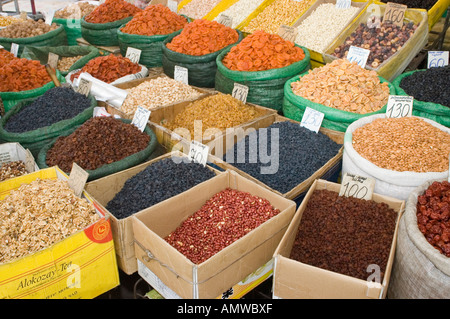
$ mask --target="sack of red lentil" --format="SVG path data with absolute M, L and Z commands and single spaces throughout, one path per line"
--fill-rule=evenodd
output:
M 388 299 L 450 299 L 450 259 L 449 228 L 442 225 L 446 221 L 439 216 L 427 217 L 422 214 L 422 209 L 434 210 L 432 202 L 437 201 L 448 205 L 448 199 L 444 198 L 444 192 L 439 190 L 447 178 L 442 180 L 434 180 L 426 182 L 412 191 L 407 201 L 404 213 L 400 220 L 397 239 L 396 253 L 387 295 Z M 438 243 L 437 248 L 431 243 L 435 237 L 432 233 L 437 224 L 439 240 L 445 243 Z M 428 223 L 431 227 L 427 228 L 423 223 Z M 436 211 L 437 214 L 445 214 L 445 212 Z M 445 186 L 448 194 L 449 186 Z M 439 246 L 444 247 L 443 251 Z
M 348 173 L 375 179 L 375 185 L 374 192 L 383 195 L 400 199 L 406 201 L 413 190 L 429 180 L 436 180 L 447 178 L 449 173 L 450 129 L 429 119 L 414 116 L 399 118 L 386 118 L 386 114 L 376 114 L 359 119 L 348 126 L 344 138 L 344 149 L 342 163 L 342 174 Z

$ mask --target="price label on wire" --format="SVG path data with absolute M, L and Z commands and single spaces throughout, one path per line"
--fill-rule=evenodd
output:
M 407 10 L 407 5 L 400 4 L 391 2 L 387 2 L 385 10 L 383 17 L 383 23 L 389 23 L 389 22 L 398 26 L 401 27 L 403 26 L 403 21 L 405 16 L 406 8 Z
M 349 50 L 347 54 L 347 59 L 352 62 L 356 62 L 357 64 L 363 68 L 365 68 L 366 63 L 368 58 L 370 54 L 370 50 L 354 46 L 350 46 Z
M 410 116 L 412 115 L 413 103 L 414 98 L 411 96 L 389 95 L 386 111 L 386 116 L 389 118 L 397 118 Z
M 126 53 L 126 58 L 130 59 L 130 61 L 137 64 L 138 63 L 139 63 L 142 50 L 130 47 L 128 47 Z
M 197 141 L 193 140 L 192 139 L 190 146 L 189 153 L 189 157 L 193 162 L 203 164 L 201 165 L 206 166 L 207 161 L 209 152 L 209 146 L 203 144 Z
M 16 57 L 18 57 L 19 48 L 19 44 L 13 43 L 11 43 L 11 47 L 10 52 Z
M 133 117 L 133 119 L 131 124 L 135 125 L 141 132 L 143 132 L 146 126 L 150 116 L 151 112 L 151 111 L 140 106 L 138 106 L 136 111 Z
M 174 68 L 174 79 L 183 83 L 188 84 L 188 70 L 187 68 L 176 65 Z
M 449 63 L 449 51 L 428 51 L 428 53 L 427 68 L 438 67 L 447 66 Z
M 374 188 L 375 184 L 375 180 L 373 178 L 365 177 L 347 173 L 345 173 L 343 177 L 340 189 L 339 196 L 354 197 L 360 199 L 371 200 L 372 198 Z
M 306 128 L 317 133 L 321 127 L 324 116 L 324 113 L 320 112 L 309 107 L 306 107 L 300 125 L 301 126 Z
M 235 83 L 232 92 L 232 96 L 237 99 L 238 99 L 244 103 L 246 103 L 247 98 L 249 90 L 249 87 L 241 84 L 239 83 Z

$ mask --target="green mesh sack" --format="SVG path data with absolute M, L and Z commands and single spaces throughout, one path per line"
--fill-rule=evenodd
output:
M 53 22 L 61 25 L 64 27 L 67 37 L 67 41 L 69 46 L 77 46 L 78 44 L 77 39 L 82 37 L 81 32 L 81 19 L 69 19 L 57 18 L 53 18 Z
M 67 45 L 67 36 L 64 28 L 61 24 L 57 29 L 56 29 L 41 35 L 31 37 L 23 38 L 8 38 L 0 37 L 0 43 L 7 51 L 11 51 L 11 44 L 14 43 L 19 44 L 18 55 L 20 57 L 23 51 L 26 46 L 56 46 Z
M 412 114 L 416 116 L 425 117 L 445 126 L 450 127 L 450 107 L 440 104 L 432 102 L 421 101 L 414 99 L 413 102 L 413 109 Z M 402 80 L 416 72 L 421 72 L 427 70 L 415 70 L 413 71 L 406 72 L 393 79 L 392 83 L 395 88 L 398 95 L 402 95 L 409 96 L 400 85 Z M 446 89 L 445 87 L 441 89 Z
M 217 68 L 215 79 L 215 89 L 220 92 L 227 94 L 231 94 L 235 83 L 243 84 L 249 88 L 247 98 L 247 102 L 271 108 L 281 112 L 283 103 L 284 93 L 284 86 L 286 81 L 297 75 L 310 69 L 310 53 L 306 48 L 296 45 L 304 51 L 305 55 L 304 59 L 285 67 L 263 71 L 234 71 L 229 69 L 223 65 L 222 61 L 226 54 L 230 51 L 231 47 L 220 53 L 216 60 Z
M 5 130 L 5 125 L 12 116 L 20 112 L 22 108 L 36 100 L 38 97 L 27 99 L 22 101 L 17 104 L 0 119 L 0 139 L 7 142 L 17 142 L 26 148 L 30 148 L 30 150 L 36 157 L 41 147 L 45 145 L 55 138 L 72 128 L 80 125 L 93 116 L 93 109 L 98 105 L 96 100 L 91 94 L 89 97 L 91 101 L 90 106 L 74 117 L 70 119 L 63 120 L 48 126 L 39 128 L 35 130 L 18 133 Z
M 84 56 L 78 60 L 70 67 L 68 71 L 59 71 L 64 77 L 71 71 L 75 70 L 80 69 L 92 59 L 101 55 L 99 50 L 93 46 L 69 46 L 47 47 L 41 47 L 27 46 L 24 50 L 21 57 L 33 60 L 38 60 L 43 65 L 47 64 L 48 60 L 48 56 L 49 52 L 54 53 L 61 57 Z
M 243 36 L 241 31 L 237 30 L 239 36 L 237 42 L 225 47 L 222 49 L 212 53 L 200 56 L 187 55 L 176 52 L 167 48 L 166 44 L 171 42 L 174 37 L 181 33 L 181 30 L 170 35 L 164 40 L 162 48 L 162 64 L 164 73 L 173 79 L 175 66 L 180 66 L 188 69 L 188 81 L 189 85 L 207 88 L 215 88 L 215 76 L 217 69 L 216 57 L 222 52 L 230 48 L 242 40 Z
M 7 112 L 16 104 L 23 100 L 31 98 L 37 97 L 43 94 L 48 90 L 54 87 L 54 83 L 51 81 L 43 86 L 35 89 L 23 91 L 15 92 L 0 92 L 0 97 L 4 103 L 5 112 Z M 56 74 L 59 81 L 62 83 L 66 82 L 65 78 L 61 74 L 57 69 Z
M 86 170 L 89 174 L 88 181 L 90 181 L 124 170 L 137 165 L 147 160 L 157 148 L 158 144 L 156 136 L 152 129 L 147 125 L 144 132 L 150 136 L 150 140 L 148 146 L 144 149 L 121 160 L 108 164 L 106 164 L 94 170 Z M 37 157 L 36 164 L 42 169 L 49 167 L 46 162 L 46 157 L 48 150 L 52 148 L 57 139 L 55 138 L 41 149 Z M 61 136 L 67 136 L 73 133 L 79 126 L 71 129 Z M 123 119 L 119 119 L 125 123 L 131 123 L 131 120 Z M 65 173 L 70 174 L 70 171 Z
M 106 23 L 90 23 L 85 21 L 85 16 L 81 20 L 81 33 L 83 38 L 89 43 L 93 45 L 100 46 L 119 46 L 119 41 L 117 32 L 120 27 L 128 22 L 132 19 L 132 15 L 130 17 L 112 22 Z
M 324 113 L 324 118 L 322 124 L 323 127 L 333 130 L 344 132 L 349 125 L 360 118 L 372 115 L 386 112 L 387 105 L 384 105 L 379 111 L 364 114 L 360 114 L 341 110 L 330 107 L 317 103 L 311 101 L 298 95 L 294 94 L 291 88 L 291 83 L 299 80 L 299 79 L 308 72 L 303 72 L 305 73 L 296 76 L 287 81 L 286 82 L 284 87 L 283 114 L 286 117 L 301 122 L 302 116 L 306 108 L 309 107 L 322 113 Z M 396 93 L 395 87 L 385 79 L 379 76 L 380 82 L 387 82 L 390 90 L 390 95 L 395 95 Z

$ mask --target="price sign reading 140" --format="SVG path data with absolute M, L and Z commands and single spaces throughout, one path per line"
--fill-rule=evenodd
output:
M 351 62 L 356 62 L 360 67 L 365 68 L 366 63 L 371 51 L 370 50 L 354 46 L 350 46 L 349 50 L 347 54 L 347 59 Z
M 207 146 L 197 141 L 193 140 L 192 140 L 190 145 L 189 156 L 189 157 L 193 162 L 203 164 L 201 165 L 206 166 L 207 161 L 209 152 L 209 146 Z
M 375 184 L 375 180 L 372 178 L 364 177 L 352 174 L 347 173 L 343 175 L 339 196 L 354 197 L 360 199 L 371 200 L 372 198 L 374 188 Z
M 410 96 L 389 95 L 386 111 L 386 116 L 389 118 L 397 118 L 411 116 L 413 107 L 413 98 L 414 97 Z

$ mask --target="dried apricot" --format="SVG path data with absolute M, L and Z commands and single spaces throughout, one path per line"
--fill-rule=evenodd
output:
M 107 23 L 116 21 L 124 19 L 133 16 L 143 10 L 124 0 L 107 0 L 102 4 L 101 4 L 85 17 L 85 21 L 91 23 Z

